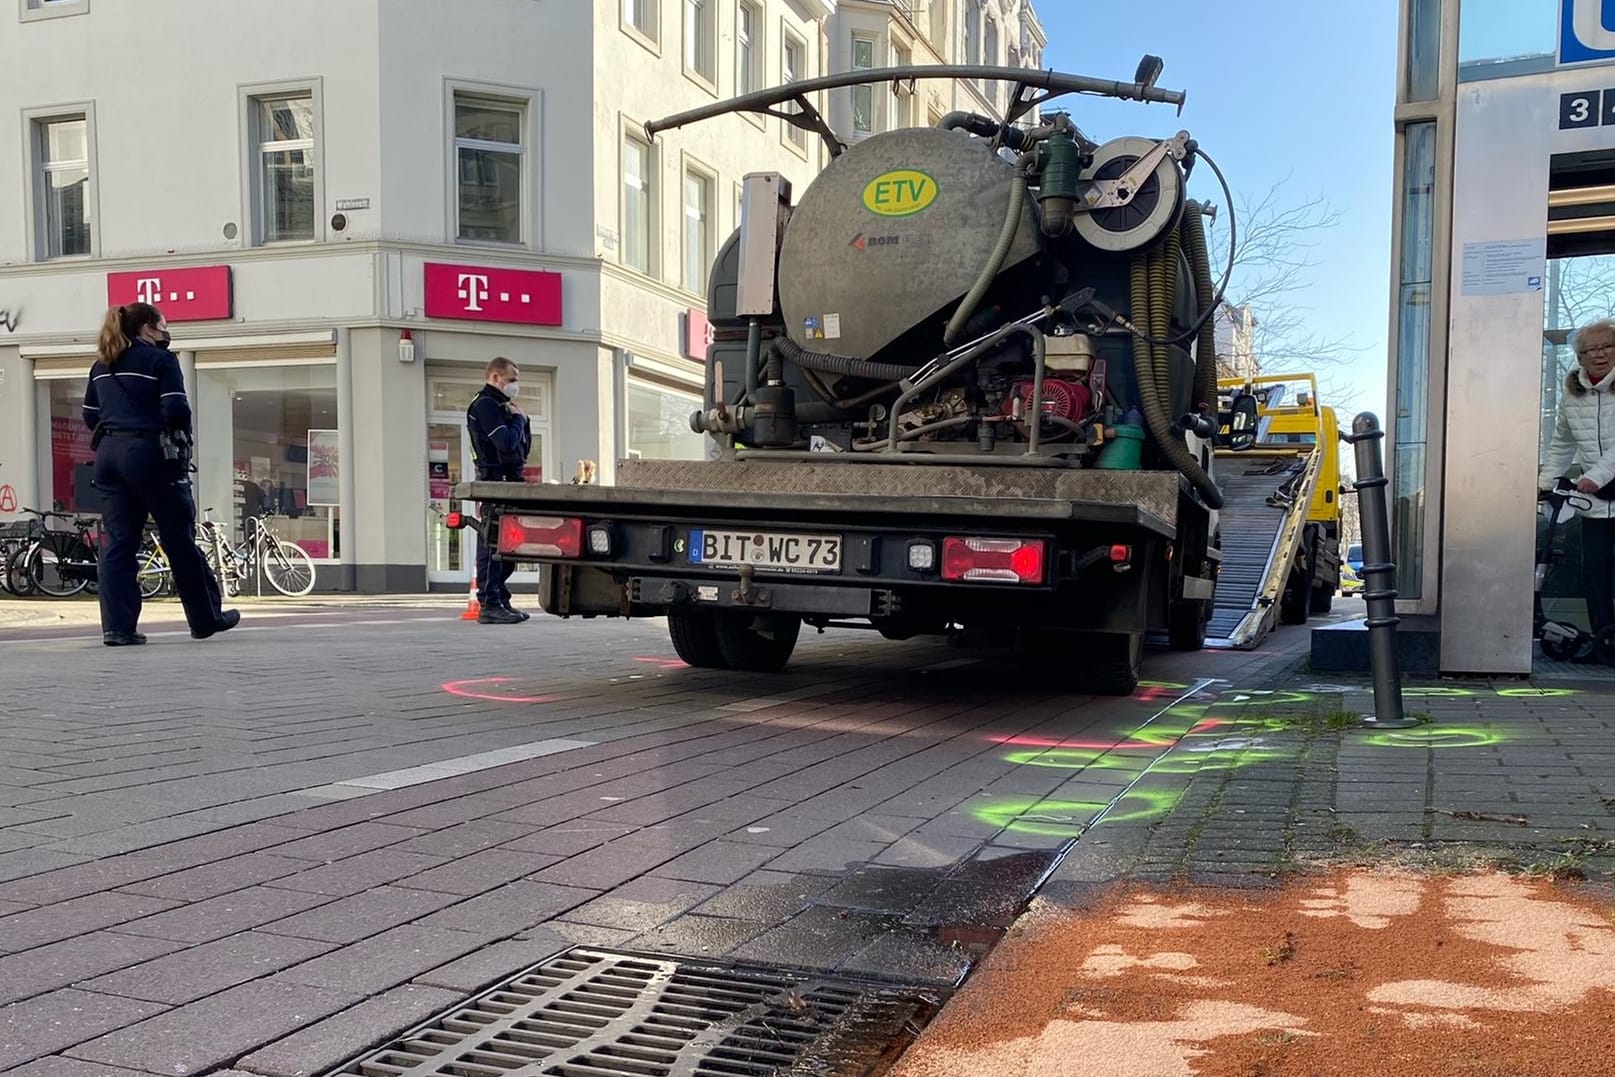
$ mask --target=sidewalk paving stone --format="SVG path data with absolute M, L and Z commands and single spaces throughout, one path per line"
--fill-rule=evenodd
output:
M 264 925 L 262 930 L 269 933 L 343 944 L 351 943 L 442 909 L 459 900 L 458 896 L 386 886 L 382 886 Z
M 163 1012 L 166 1006 L 66 988 L 0 1008 L 0 1070 L 69 1048 L 103 1034 Z
M 251 932 L 246 932 L 178 952 L 93 979 L 80 981 L 77 986 L 107 994 L 177 1006 L 308 961 L 335 948 L 334 944 Z
M 0 958 L 0 1005 L 24 999 L 154 959 L 181 949 L 184 944 L 161 939 L 132 936 L 111 931 L 96 931 Z
M 550 957 L 575 945 L 575 941 L 544 928 L 536 928 L 522 937 L 502 941 L 484 947 L 448 963 L 415 976 L 412 983 L 457 991 L 467 995 L 475 993 L 525 968 L 538 964 Z
M 286 919 L 333 902 L 337 899 L 327 895 L 260 886 L 256 886 L 119 925 L 118 932 L 188 943 L 208 942 Z
M 458 992 L 414 984 L 397 987 L 243 1057 L 239 1064 L 256 1077 L 308 1077 L 342 1059 L 379 1044 L 462 1000 Z
M 316 956 L 281 973 L 277 978 L 282 981 L 307 984 L 362 996 L 393 987 L 481 948 L 485 942 L 479 935 L 412 924 L 387 930 L 323 956 Z
M 0 953 L 13 953 L 132 921 L 178 907 L 181 903 L 173 900 L 115 893 L 92 894 L 0 918 Z
M 363 997 L 271 979 L 245 984 L 130 1025 L 74 1046 L 66 1052 L 71 1058 L 162 1073 L 202 1073 L 350 1007 Z

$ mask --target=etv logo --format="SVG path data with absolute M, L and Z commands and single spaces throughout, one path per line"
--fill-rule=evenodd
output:
M 1608 0 L 1561 0 L 1561 14 L 1558 64 L 1565 65 L 1610 62 L 1615 61 L 1615 4 Z

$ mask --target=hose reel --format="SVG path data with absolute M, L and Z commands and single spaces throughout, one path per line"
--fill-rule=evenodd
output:
M 1085 242 L 1102 251 L 1121 254 L 1155 246 L 1178 222 L 1184 203 L 1185 185 L 1175 151 L 1169 150 L 1134 189 L 1121 183 L 1136 164 L 1157 151 L 1164 144 L 1148 138 L 1130 135 L 1107 142 L 1094 151 L 1093 162 L 1080 177 L 1089 189 L 1088 200 L 1091 209 L 1075 214 L 1075 229 Z

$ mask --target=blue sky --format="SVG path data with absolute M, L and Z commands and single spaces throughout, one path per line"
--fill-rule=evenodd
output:
M 1320 337 L 1348 337 L 1360 351 L 1346 366 L 1319 372 L 1342 394 L 1333 401 L 1343 421 L 1360 409 L 1386 414 L 1386 386 L 1397 15 L 1396 0 L 1364 0 L 1348 5 L 1325 5 L 1287 0 L 1157 0 L 1146 16 L 1144 5 L 1104 8 L 1084 0 L 1041 0 L 1036 5 L 1049 39 L 1043 64 L 1056 70 L 1128 80 L 1144 52 L 1163 56 L 1166 68 L 1159 85 L 1188 92 L 1182 118 L 1170 107 L 1072 96 L 1059 101 L 1089 136 L 1100 142 L 1124 135 L 1167 136 L 1184 127 L 1217 160 L 1237 194 L 1259 197 L 1281 180 L 1285 202 L 1296 203 L 1321 195 L 1342 215 L 1339 225 L 1321 235 L 1314 268 L 1290 301 L 1311 311 Z M 1209 170 L 1200 169 L 1191 181 L 1190 194 L 1222 205 L 1225 201 Z M 1536 6 L 1542 0 L 1470 0 L 1479 3 Z

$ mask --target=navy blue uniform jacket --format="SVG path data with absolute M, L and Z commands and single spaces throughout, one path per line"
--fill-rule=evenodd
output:
M 124 351 L 110 369 L 100 358 L 93 364 L 83 404 L 83 420 L 92 430 L 103 423 L 108 430 L 165 431 L 191 432 L 192 416 L 178 359 L 167 350 L 138 340 Z M 108 386 L 108 379 L 116 377 L 116 387 Z
M 512 410 L 509 399 L 503 392 L 491 385 L 484 385 L 468 407 L 467 424 L 479 478 L 520 480 L 531 447 L 531 429 L 526 415 Z

